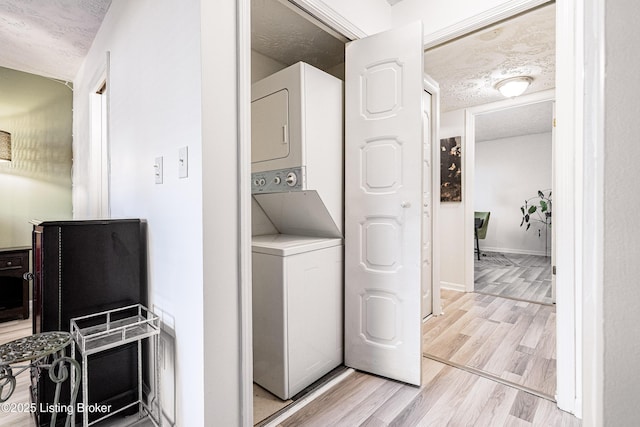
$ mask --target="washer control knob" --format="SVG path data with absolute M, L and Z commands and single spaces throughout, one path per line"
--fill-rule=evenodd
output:
M 262 186 L 264 186 L 266 184 L 266 180 L 263 178 L 262 177 L 259 181 L 259 185 Z
M 276 176 L 273 181 L 276 185 L 279 185 L 281 182 L 281 178 L 278 176 Z
M 287 174 L 286 181 L 287 185 L 292 187 L 296 185 L 297 181 L 297 177 L 295 173 L 293 172 L 291 172 Z

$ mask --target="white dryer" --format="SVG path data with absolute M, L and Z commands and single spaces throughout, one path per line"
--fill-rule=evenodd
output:
M 343 359 L 343 243 L 341 238 L 323 238 L 277 234 L 253 237 L 253 341 L 254 381 L 282 399 L 289 399 L 342 363 Z
M 343 109 L 343 86 L 340 80 L 307 64 L 300 62 L 252 84 L 252 128 L 252 193 L 271 221 L 282 211 L 299 213 L 298 207 L 307 205 L 306 210 L 312 210 L 315 216 L 327 216 L 332 223 L 329 234 L 315 227 L 303 232 L 294 231 L 295 234 L 312 235 L 322 237 L 337 237 L 343 235 Z M 316 196 L 307 197 L 315 192 L 321 203 L 314 203 Z M 280 228 L 273 222 L 280 233 L 291 233 Z

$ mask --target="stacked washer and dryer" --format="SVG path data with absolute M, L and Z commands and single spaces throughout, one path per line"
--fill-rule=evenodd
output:
M 305 63 L 297 63 L 252 85 L 252 192 L 256 205 L 252 211 L 254 224 L 267 221 L 273 232 L 265 235 L 253 228 L 253 336 L 254 382 L 286 401 L 343 362 L 343 95 L 342 81 Z

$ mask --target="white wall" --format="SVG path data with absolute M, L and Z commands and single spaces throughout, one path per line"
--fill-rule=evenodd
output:
M 440 233 L 440 274 L 442 286 L 463 291 L 465 287 L 464 256 L 464 214 L 466 201 L 464 197 L 464 187 L 462 202 L 441 202 L 439 215 Z M 462 157 L 461 162 L 464 164 L 466 142 L 464 124 L 464 109 L 441 114 L 440 122 L 440 132 L 439 137 L 443 139 L 457 136 L 461 136 Z M 465 170 L 463 168 L 463 183 Z
M 0 69 L 0 129 L 11 133 L 12 143 L 12 162 L 0 162 L 0 187 L 2 191 L 2 201 L 0 205 L 0 248 L 23 246 L 31 246 L 31 235 L 32 225 L 28 222 L 33 219 L 67 219 L 71 217 L 71 123 L 72 91 L 62 84 L 43 77 L 4 68 Z
M 640 209 L 640 169 L 637 164 L 640 157 L 640 145 L 637 138 L 640 133 L 640 119 L 638 121 L 640 84 L 636 75 L 640 65 L 640 57 L 636 54 L 640 44 L 637 26 L 640 14 L 637 2 L 630 0 L 605 0 L 605 7 L 605 106 L 604 211 L 604 305 L 603 309 L 604 321 L 604 426 L 635 425 L 640 417 L 640 406 L 637 402 L 640 391 L 640 369 L 637 362 L 640 349 L 640 313 L 637 306 L 640 299 L 639 279 L 640 275 L 640 241 L 638 229 L 638 213 Z
M 74 103 L 74 156 L 76 165 L 89 165 L 89 97 L 94 79 L 104 65 L 106 50 L 111 52 L 109 90 L 110 101 L 109 122 L 111 161 L 111 211 L 113 217 L 138 217 L 148 220 L 150 305 L 159 307 L 175 319 L 176 343 L 177 424 L 187 426 L 204 425 L 204 403 L 203 256 L 202 114 L 200 44 L 200 2 L 196 0 L 131 1 L 114 0 L 75 80 Z M 178 147 L 189 146 L 189 178 L 177 179 Z M 74 188 L 79 191 L 91 187 L 91 178 L 86 168 L 78 167 L 74 172 Z M 154 185 L 154 159 L 164 155 L 164 184 Z M 95 212 L 94 206 L 86 206 L 88 198 L 77 197 L 75 207 L 77 214 Z
M 522 217 L 519 207 L 523 205 L 524 200 L 537 195 L 537 191 L 550 189 L 552 182 L 552 133 L 543 133 L 475 143 L 474 211 L 491 211 L 486 239 L 480 241 L 481 250 L 514 253 L 545 255 L 545 240 L 546 236 L 544 224 L 533 222 L 529 230 L 525 232 L 525 226 L 519 227 Z M 549 239 L 548 256 L 551 249 Z M 551 229 L 547 234 L 550 240 Z

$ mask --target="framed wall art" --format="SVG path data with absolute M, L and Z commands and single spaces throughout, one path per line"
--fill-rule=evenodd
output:
M 462 181 L 461 158 L 461 136 L 446 138 L 440 140 L 441 152 L 441 202 L 462 202 Z

